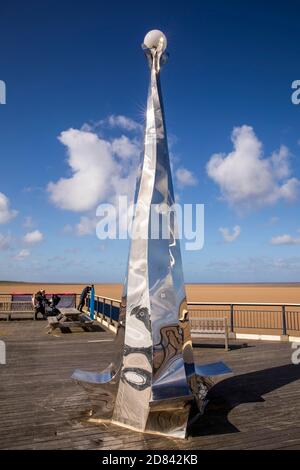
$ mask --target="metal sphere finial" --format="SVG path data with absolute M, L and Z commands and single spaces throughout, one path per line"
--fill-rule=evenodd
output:
M 146 35 L 143 42 L 142 47 L 145 51 L 146 56 L 147 56 L 150 68 L 155 70 L 157 74 L 160 70 L 161 65 L 165 63 L 167 59 L 167 55 L 165 52 L 167 45 L 167 39 L 165 35 L 162 31 L 158 30 L 150 30 Z
M 159 49 L 163 52 L 164 52 L 167 46 L 167 39 L 165 35 L 162 31 L 158 30 L 150 30 L 146 35 L 144 39 L 144 44 L 147 48 L 152 49 Z

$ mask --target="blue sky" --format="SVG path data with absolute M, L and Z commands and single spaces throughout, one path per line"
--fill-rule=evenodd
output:
M 6 81 L 7 103 L 0 106 L 0 279 L 84 282 L 123 282 L 127 258 L 128 242 L 118 240 L 98 241 L 94 227 L 96 202 L 112 201 L 118 191 L 132 189 L 140 142 L 148 83 L 148 70 L 140 45 L 146 32 L 157 27 L 167 34 L 170 60 L 161 73 L 176 193 L 181 203 L 205 203 L 205 246 L 200 252 L 183 251 L 184 270 L 186 282 L 300 282 L 300 230 L 299 211 L 300 189 L 300 107 L 291 103 L 292 82 L 300 78 L 300 56 L 299 1 L 260 2 L 256 1 L 161 2 L 152 8 L 145 2 L 39 1 L 24 2 L 12 0 L 1 6 L 0 29 L 0 80 Z M 74 177 L 74 167 L 79 169 L 79 185 Z

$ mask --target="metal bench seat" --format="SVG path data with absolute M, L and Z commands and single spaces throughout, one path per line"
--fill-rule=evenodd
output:
M 212 378 L 213 380 L 214 385 L 225 377 L 222 377 L 225 375 L 232 374 L 232 370 L 224 363 L 222 361 L 218 362 L 205 364 L 196 364 L 195 362 L 195 371 L 198 377 Z
M 99 419 L 104 420 L 111 419 L 113 413 L 119 379 L 119 371 L 116 372 L 113 364 L 111 364 L 101 372 L 89 372 L 76 369 L 72 375 L 72 379 L 76 381 L 87 393 L 91 406 L 90 416 L 94 419 Z
M 5 319 L 8 321 L 14 319 L 21 319 L 28 318 L 35 319 L 35 311 L 34 307 L 31 302 L 25 301 L 2 301 L 0 304 L 0 319 Z
M 192 338 L 215 338 L 224 337 L 225 348 L 227 352 L 229 348 L 228 343 L 228 327 L 226 318 L 212 318 L 214 317 L 207 318 L 203 318 L 199 317 L 199 318 L 191 317 L 190 322 L 191 334 Z
M 112 368 L 112 363 L 111 365 L 107 367 L 104 371 L 100 372 L 93 372 L 83 371 L 79 369 L 76 369 L 72 375 L 72 379 L 73 379 L 79 382 L 85 382 L 89 384 L 102 384 L 107 383 L 112 380 L 115 374 Z

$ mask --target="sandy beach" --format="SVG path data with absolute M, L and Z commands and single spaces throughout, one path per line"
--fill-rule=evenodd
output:
M 189 302 L 230 302 L 235 303 L 239 302 L 288 303 L 300 303 L 300 283 L 289 284 L 186 284 L 187 298 Z M 31 293 L 36 291 L 41 287 L 45 288 L 48 293 L 61 293 L 66 292 L 80 294 L 84 286 L 83 284 L 69 284 L 31 283 L 5 282 L 0 282 L 0 293 Z M 115 299 L 120 299 L 122 291 L 122 284 L 95 284 L 96 294 Z

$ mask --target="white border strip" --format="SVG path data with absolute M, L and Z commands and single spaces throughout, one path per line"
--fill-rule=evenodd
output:
M 236 339 L 250 339 L 254 340 L 279 341 L 281 340 L 281 336 L 277 335 L 270 335 L 256 334 L 252 334 L 236 333 L 235 335 Z
M 245 339 L 254 340 L 275 341 L 282 341 L 282 337 L 279 335 L 274 335 L 256 334 L 252 334 L 236 333 L 235 336 L 236 339 Z M 287 341 L 292 342 L 299 342 L 300 344 L 300 337 L 287 336 Z
M 300 344 L 300 337 L 294 337 L 290 336 L 289 339 L 290 342 L 297 342 L 298 343 L 299 342 Z

